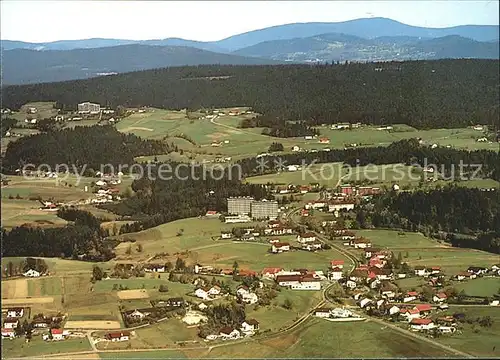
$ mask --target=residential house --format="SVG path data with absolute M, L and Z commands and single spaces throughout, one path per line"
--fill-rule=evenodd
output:
M 349 211 L 354 209 L 355 205 L 356 204 L 352 201 L 332 201 L 332 202 L 328 204 L 328 210 L 329 212 L 333 212 L 343 210 Z
M 264 268 L 261 273 L 262 277 L 268 278 L 274 280 L 279 272 L 283 271 L 283 268 L 277 267 L 274 267 L 270 268 Z
M 281 226 L 281 222 L 277 220 L 272 220 L 274 221 L 269 221 L 268 224 L 268 228 L 277 228 Z
M 323 144 L 327 144 L 331 142 L 330 141 L 329 139 L 325 137 L 321 137 L 319 140 L 319 143 Z
M 430 274 L 432 275 L 436 275 L 441 273 L 441 267 L 437 266 L 434 266 L 428 269 L 428 273 L 430 269 Z
M 238 330 L 231 327 L 225 327 L 220 330 L 219 335 L 223 340 L 234 340 L 240 338 L 240 333 Z
M 358 238 L 353 241 L 353 244 L 354 248 L 359 249 L 363 249 L 369 247 L 372 245 L 370 241 L 364 238 Z
M 435 326 L 435 325 L 431 319 L 424 319 L 416 318 L 411 320 L 410 324 L 410 328 L 413 330 L 419 330 L 417 331 L 424 330 L 430 330 L 436 327 Z
M 400 311 L 400 315 L 404 318 L 406 319 L 406 321 L 410 322 L 414 319 L 420 318 L 420 311 L 416 309 L 403 309 Z
M 12 339 L 15 338 L 15 330 L 11 328 L 2 328 L 1 330 L 1 334 L 2 338 L 8 338 Z
M 147 316 L 150 315 L 150 312 L 146 311 L 141 309 L 141 310 L 136 309 L 132 311 L 130 311 L 125 313 L 126 316 L 129 317 L 137 319 L 143 319 Z
M 222 290 L 218 285 L 214 285 L 207 291 L 208 295 L 212 296 L 213 297 L 221 294 Z
M 461 281 L 468 279 L 473 279 L 477 277 L 477 275 L 469 272 L 460 272 L 455 276 L 456 278 L 456 280 Z
M 313 277 L 306 276 L 300 275 L 279 275 L 276 277 L 276 281 L 280 286 L 289 287 L 294 290 L 321 290 L 321 282 Z
M 299 243 L 303 243 L 314 242 L 316 239 L 316 237 L 314 233 L 308 232 L 297 236 L 297 240 Z
M 344 260 L 332 260 L 330 261 L 330 265 L 332 269 L 338 268 L 342 270 L 344 265 Z
M 380 259 L 376 257 L 374 257 L 369 260 L 369 266 L 371 267 L 375 267 L 380 269 L 384 267 L 386 263 L 385 261 Z
M 433 296 L 433 301 L 436 303 L 441 303 L 447 300 L 447 295 L 443 292 L 439 292 Z
M 165 267 L 164 265 L 156 264 L 148 264 L 144 267 L 144 271 L 147 272 L 161 272 L 161 273 L 165 272 Z
M 33 320 L 32 324 L 33 328 L 47 328 L 49 325 L 51 321 L 48 319 L 43 318 L 39 318 L 35 320 Z
M 372 300 L 367 298 L 364 298 L 360 300 L 359 305 L 362 309 L 363 308 L 372 303 L 373 302 Z
M 371 247 L 369 247 L 364 249 L 365 257 L 365 258 L 369 259 L 373 256 L 379 251 L 379 249 Z
M 7 317 L 10 318 L 17 318 L 22 317 L 24 313 L 24 309 L 22 308 L 8 308 L 7 311 Z
M 284 243 L 277 243 L 273 244 L 271 249 L 272 253 L 280 253 L 285 252 L 290 250 L 290 244 L 286 242 L 282 242 Z
M 442 333 L 445 334 L 451 334 L 455 332 L 456 330 L 456 328 L 451 326 L 439 326 L 437 330 Z
M 253 319 L 246 319 L 241 325 L 241 332 L 245 334 L 252 334 L 256 331 L 259 330 L 259 323 L 257 320 Z
M 419 295 L 418 292 L 413 291 L 409 291 L 403 299 L 403 302 L 410 302 L 416 300 Z
M 64 340 L 64 338 L 63 329 L 58 329 L 54 328 L 50 330 L 52 336 L 52 340 L 55 341 L 59 341 Z
M 482 275 L 487 273 L 488 271 L 488 269 L 484 267 L 472 266 L 470 266 L 467 271 L 468 272 L 477 275 Z
M 15 318 L 7 318 L 4 320 L 3 327 L 3 328 L 8 329 L 14 329 L 18 327 L 19 325 L 19 320 Z
M 105 337 L 108 341 L 117 342 L 126 341 L 130 340 L 130 332 L 126 331 L 122 332 L 115 332 L 107 333 L 105 336 Z
M 414 309 L 418 310 L 421 315 L 425 315 L 430 313 L 433 310 L 432 305 L 428 304 L 419 304 L 415 305 Z
M 246 292 L 248 293 L 244 293 L 241 297 L 242 302 L 243 302 L 250 305 L 255 304 L 258 302 L 258 295 L 252 292 Z
M 309 210 L 305 209 L 302 209 L 300 213 L 302 217 L 308 217 L 309 215 Z
M 221 239 L 229 239 L 233 237 L 233 234 L 230 232 L 221 232 Z
M 323 245 L 321 242 L 316 242 L 318 241 L 310 243 L 302 244 L 302 249 L 309 251 L 312 251 L 321 250 Z
M 388 309 L 390 315 L 394 315 L 399 314 L 401 310 L 400 309 L 398 306 L 394 305 L 390 307 L 389 310 Z
M 417 276 L 427 276 L 428 274 L 426 267 L 422 266 L 416 266 L 414 269 L 416 277 Z
M 202 299 L 206 300 L 209 299 L 209 295 L 207 291 L 206 290 L 202 288 L 199 288 L 195 290 L 195 296 Z
M 368 273 L 367 270 L 363 270 L 363 269 L 358 268 L 351 272 L 350 276 L 349 274 L 349 279 L 353 281 L 358 282 L 364 281 L 368 277 Z
M 338 267 L 334 267 L 329 273 L 329 276 L 330 280 L 338 280 L 342 279 L 343 275 L 343 271 L 342 268 Z
M 185 300 L 181 297 L 173 297 L 175 298 L 170 298 L 165 301 L 167 302 L 165 302 L 168 307 L 182 307 L 186 305 Z
M 387 289 L 385 289 L 381 291 L 382 298 L 383 297 L 389 299 L 395 298 L 396 294 L 393 290 Z
M 355 289 L 357 286 L 356 282 L 351 280 L 347 280 L 345 284 L 346 287 L 350 289 Z
M 330 311 L 331 317 L 336 318 L 344 318 L 353 317 L 353 313 L 349 310 L 340 308 L 336 308 Z
M 330 309 L 322 308 L 316 308 L 314 312 L 314 316 L 322 318 L 329 318 L 330 316 Z
M 381 281 L 384 280 L 391 280 L 392 278 L 392 270 L 390 269 L 382 269 L 375 267 L 369 269 L 369 272 L 368 277 L 371 278 L 375 278 Z
M 23 276 L 28 277 L 38 277 L 42 274 L 41 273 L 33 269 L 30 269 L 24 273 L 23 272 Z

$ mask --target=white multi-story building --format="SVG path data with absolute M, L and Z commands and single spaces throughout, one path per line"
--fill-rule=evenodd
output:
M 255 201 L 251 203 L 251 210 L 252 218 L 257 219 L 268 219 L 273 220 L 277 218 L 278 216 L 279 207 L 277 201 L 261 200 L 263 201 Z
M 255 199 L 252 197 L 232 197 L 227 199 L 228 207 L 228 213 L 232 215 L 247 215 L 251 213 L 251 206 L 254 201 L 255 203 Z
M 100 105 L 95 103 L 85 102 L 78 104 L 78 113 L 85 114 L 85 113 L 96 114 L 100 112 Z

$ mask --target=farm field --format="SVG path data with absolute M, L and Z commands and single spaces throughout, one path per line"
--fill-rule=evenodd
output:
M 213 348 L 206 357 L 215 358 L 239 358 L 243 357 L 262 358 L 270 358 L 274 357 L 285 358 L 333 358 L 337 357 L 348 358 L 369 358 L 374 356 L 381 357 L 443 357 L 450 356 L 440 349 L 434 348 L 423 342 L 405 337 L 387 328 L 381 331 L 380 325 L 369 322 L 355 323 L 334 323 L 319 319 L 309 319 L 304 326 L 292 332 L 264 340 L 258 340 L 242 344 Z
M 149 351 L 117 352 L 103 352 L 99 353 L 100 359 L 135 359 L 133 360 L 142 359 L 164 359 L 168 358 L 177 359 L 182 359 L 187 357 L 181 351 L 175 350 L 158 350 L 154 351 Z
M 381 230 L 377 229 L 375 230 L 355 230 L 356 236 L 365 237 L 371 241 L 374 247 L 394 249 L 417 248 L 437 248 L 444 247 L 438 241 L 425 237 L 422 233 L 404 232 L 404 235 L 399 235 L 399 231 L 389 230 Z
M 498 340 L 500 337 L 500 308 L 490 307 L 452 307 L 454 308 L 446 313 L 450 315 L 454 313 L 463 313 L 466 317 L 466 322 L 462 324 L 462 333 L 457 333 L 452 336 L 442 336 L 437 340 L 442 343 L 462 351 L 467 352 L 477 357 L 500 358 L 500 349 L 498 345 Z M 466 323 L 469 319 L 474 321 L 485 316 L 489 316 L 492 321 L 491 327 L 482 327 L 476 323 L 472 324 Z
M 166 252 L 172 255 L 176 252 L 188 250 L 193 250 L 198 247 L 216 244 L 219 243 L 212 239 L 220 236 L 220 232 L 225 230 L 228 231 L 235 227 L 253 227 L 261 223 L 228 224 L 222 223 L 218 218 L 189 218 L 179 220 L 164 224 L 142 231 L 136 233 L 120 235 L 119 239 L 124 241 L 115 248 L 117 256 L 117 260 L 127 260 L 141 258 L 147 258 L 156 254 Z M 139 253 L 135 251 L 137 244 L 143 245 L 143 250 Z M 132 248 L 132 255 L 126 255 L 125 253 L 130 245 Z M 135 243 L 126 242 L 128 239 L 135 240 Z M 183 234 L 180 236 L 176 235 Z
M 495 295 L 500 293 L 500 278 L 492 278 L 484 277 L 471 280 L 455 285 L 458 291 L 464 290 L 467 295 L 472 296 L 476 296 L 491 297 Z
M 237 261 L 240 269 L 250 269 L 255 271 L 259 271 L 266 267 L 271 267 L 280 266 L 287 269 L 302 268 L 306 267 L 309 269 L 320 270 L 324 270 L 329 266 L 329 262 L 333 259 L 343 259 L 349 262 L 346 258 L 335 250 L 326 250 L 318 252 L 294 251 L 278 254 L 274 254 L 268 253 L 270 246 L 266 244 L 250 243 L 229 243 L 224 245 L 208 247 L 202 249 L 196 250 L 196 259 L 201 263 L 221 267 L 227 267 L 231 268 L 234 261 Z
M 91 347 L 87 338 L 68 339 L 64 341 L 56 341 L 49 343 L 42 340 L 41 336 L 36 336 L 27 344 L 24 339 L 20 338 L 12 340 L 2 340 L 2 358 L 33 357 L 39 357 L 43 355 L 72 352 L 85 351 L 90 351 Z
M 473 249 L 459 248 L 439 248 L 435 249 L 407 250 L 409 257 L 402 260 L 406 261 L 411 266 L 440 266 L 445 273 L 450 276 L 462 271 L 466 271 L 469 266 L 490 266 L 497 263 L 499 259 L 498 255 Z

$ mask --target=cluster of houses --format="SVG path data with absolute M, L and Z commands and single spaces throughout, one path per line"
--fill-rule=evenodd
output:
M 206 337 L 206 340 L 210 341 L 211 340 L 215 340 L 219 339 L 224 340 L 235 340 L 239 339 L 243 337 L 250 336 L 254 335 L 257 330 L 259 330 L 259 322 L 254 319 L 246 319 L 241 325 L 239 329 L 231 327 L 224 327 L 220 329 L 218 334 L 211 334 Z
M 24 315 L 24 308 L 10 308 L 5 310 L 6 319 L 3 320 L 1 332 L 2 338 L 14 338 L 16 335 L 16 328 L 20 325 L 20 320 Z M 2 308 L 2 314 L 4 311 Z
M 43 316 L 43 314 L 38 314 L 33 317 L 33 321 L 31 323 L 33 330 L 49 329 L 51 336 L 47 334 L 42 335 L 44 340 L 63 340 L 70 333 L 57 328 L 50 328 L 51 326 L 60 324 L 64 318 L 62 315 L 52 316 Z M 16 329 L 20 326 L 22 318 L 26 315 L 25 309 L 21 307 L 16 307 L 12 308 L 2 309 L 2 311 L 5 315 L 2 325 L 1 334 L 2 338 L 9 338 L 11 339 L 16 337 Z
M 348 309 L 342 308 L 336 308 L 332 309 L 328 308 L 318 308 L 314 310 L 314 314 L 316 317 L 332 319 L 359 319 L 363 320 L 364 319 L 358 316 Z

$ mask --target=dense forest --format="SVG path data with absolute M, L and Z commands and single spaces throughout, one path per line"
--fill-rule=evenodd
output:
M 142 155 L 150 155 L 167 153 L 174 148 L 160 141 L 144 140 L 133 134 L 120 133 L 112 126 L 96 126 L 89 127 L 76 127 L 72 129 L 66 129 L 59 131 L 52 131 L 24 137 L 14 142 L 9 143 L 2 164 L 2 172 L 11 173 L 24 164 L 33 164 L 37 166 L 41 164 L 47 164 L 53 169 L 59 164 L 68 164 L 68 166 L 75 166 L 77 170 L 98 170 L 103 165 L 110 164 L 114 166 L 122 164 L 130 165 L 134 163 L 134 157 Z
M 500 192 L 450 186 L 445 188 L 428 191 L 402 192 L 398 193 L 390 192 L 375 198 L 374 205 L 365 206 L 357 214 L 357 219 L 361 226 L 365 227 L 370 224 L 377 227 L 397 228 L 423 232 L 428 235 L 445 233 L 444 238 L 448 240 L 455 246 L 475 248 L 500 254 Z M 454 234 L 461 234 L 469 236 L 458 236 Z
M 56 101 L 73 106 L 84 99 L 115 107 L 119 105 L 138 106 L 150 106 L 174 109 L 193 109 L 216 107 L 231 107 L 237 104 L 250 106 L 259 113 L 286 121 L 305 121 L 309 125 L 342 122 L 359 122 L 375 124 L 405 123 L 417 128 L 440 128 L 461 127 L 477 123 L 498 127 L 499 111 L 499 60 L 464 59 L 453 60 L 307 65 L 227 66 L 220 65 L 166 68 L 74 81 L 16 86 L 7 86 L 2 89 L 3 106 L 15 109 L 30 101 Z
M 173 164 L 172 168 L 177 169 L 179 176 L 172 176 L 172 180 L 162 179 L 158 175 L 158 167 L 149 163 L 147 171 L 157 180 L 152 180 L 145 178 L 135 180 L 132 187 L 135 192 L 134 196 L 119 203 L 103 205 L 102 207 L 123 216 L 131 216 L 138 220 L 134 223 L 123 225 L 120 231 L 124 233 L 138 231 L 164 223 L 183 218 L 205 215 L 208 210 L 227 211 L 227 198 L 233 196 L 253 196 L 257 199 L 269 198 L 269 192 L 261 185 L 245 184 L 240 181 L 240 176 L 237 171 L 207 171 L 203 166 L 184 167 Z
M 240 126 L 241 128 L 264 127 L 262 134 L 275 137 L 280 137 L 284 138 L 289 137 L 297 137 L 319 135 L 319 131 L 303 121 L 297 122 L 292 122 L 284 121 L 277 117 L 261 115 L 251 119 L 245 119 L 241 121 Z

